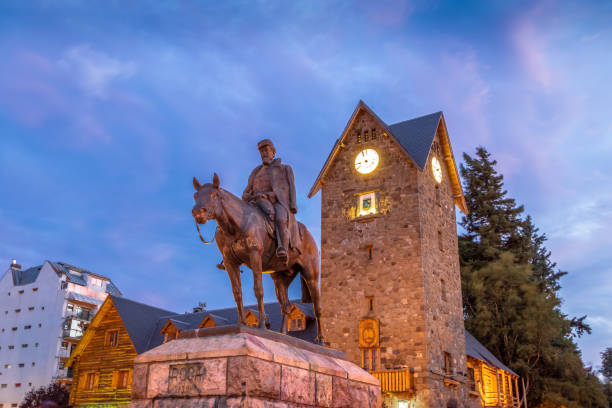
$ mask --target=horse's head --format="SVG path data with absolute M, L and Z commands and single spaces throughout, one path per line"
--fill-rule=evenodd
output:
M 199 224 L 204 224 L 208 221 L 217 217 L 220 211 L 219 198 L 220 191 L 219 187 L 220 183 L 218 175 L 215 173 L 213 177 L 213 184 L 208 183 L 203 185 L 202 186 L 194 176 L 193 183 L 196 193 L 194 194 L 195 204 L 192 210 L 192 214 L 195 220 Z

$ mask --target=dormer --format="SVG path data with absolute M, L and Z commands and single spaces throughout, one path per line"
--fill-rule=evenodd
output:
M 258 314 L 250 309 L 249 308 L 246 312 L 245 317 L 245 321 L 247 326 L 257 327 L 259 323 L 259 321 Z
M 228 320 L 219 316 L 208 313 L 200 323 L 197 327 L 198 329 L 203 328 L 215 327 L 221 325 L 228 324 Z
M 297 305 L 293 304 L 291 307 L 289 314 L 289 318 L 287 328 L 288 326 L 288 331 L 301 331 L 306 329 L 306 320 L 307 316 Z
M 187 323 L 178 321 L 173 319 L 169 319 L 160 331 L 164 336 L 164 343 L 176 339 L 181 331 L 182 328 L 186 328 L 188 326 Z

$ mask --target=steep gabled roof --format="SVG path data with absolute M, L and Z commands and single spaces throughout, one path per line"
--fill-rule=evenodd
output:
M 390 125 L 389 128 L 402 147 L 406 150 L 420 170 L 424 169 L 426 165 L 430 150 L 442 117 L 442 111 Z
M 138 354 L 139 354 L 149 349 L 149 341 L 159 320 L 164 316 L 176 315 L 175 312 L 165 310 L 134 301 L 121 297 L 109 295 L 104 302 L 94 317 L 88 328 L 75 349 L 66 363 L 66 366 L 70 366 L 76 356 L 82 352 L 95 334 L 95 328 L 99 326 L 108 312 L 114 306 L 120 316 L 124 326 L 127 331 L 131 341 Z
M 495 366 L 504 370 L 514 375 L 519 376 L 506 366 L 498 359 L 484 346 L 473 336 L 465 329 L 466 354 L 477 359 L 484 361 L 490 365 Z
M 159 319 L 163 317 L 168 317 L 177 313 L 150 306 L 121 297 L 109 296 L 112 300 L 121 318 L 133 344 L 139 354 L 147 350 L 151 333 L 156 326 Z
M 377 116 L 364 102 L 360 100 L 343 131 L 340 137 L 336 142 L 325 163 L 308 194 L 309 199 L 315 195 L 322 186 L 326 174 L 337 155 L 344 146 L 344 142 L 352 125 L 360 112 L 365 111 L 371 115 L 383 129 L 384 133 L 394 139 L 406 154 L 422 172 L 425 168 L 435 136 L 439 131 L 444 158 L 449 172 L 455 203 L 464 213 L 468 212 L 463 193 L 462 188 L 451 147 L 442 111 L 394 124 L 388 125 Z

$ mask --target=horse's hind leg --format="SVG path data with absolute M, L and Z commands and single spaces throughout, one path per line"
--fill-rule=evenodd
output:
M 259 318 L 259 328 L 265 328 L 269 324 L 265 312 L 263 302 L 262 268 L 261 252 L 256 251 L 252 251 L 250 254 L 250 265 L 249 265 L 253 272 L 254 288 L 254 293 L 257 299 L 258 304 Z
M 281 313 L 282 317 L 280 330 L 282 334 L 287 334 L 288 328 L 287 328 L 290 303 L 288 297 L 288 289 L 296 274 L 291 274 L 287 271 L 278 271 L 271 274 L 274 283 L 276 295 L 281 309 Z
M 239 266 L 232 263 L 225 261 L 225 267 L 230 279 L 232 287 L 233 295 L 236 303 L 238 314 L 238 323 L 244 325 L 246 324 L 244 314 L 242 298 L 242 290 L 241 285 L 240 270 Z
M 318 260 L 314 259 L 304 265 L 302 273 L 302 278 L 309 290 L 317 323 L 317 337 L 315 341 L 318 344 L 322 344 L 323 340 L 321 324 L 320 295 L 318 283 L 319 272 L 318 265 Z

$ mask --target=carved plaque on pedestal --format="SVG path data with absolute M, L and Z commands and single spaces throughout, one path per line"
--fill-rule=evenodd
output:
M 206 370 L 202 363 L 191 363 L 187 364 L 170 365 L 169 369 L 168 384 L 168 389 L 169 393 L 178 395 L 185 394 L 197 394 L 201 393 L 203 384 L 206 374 Z

